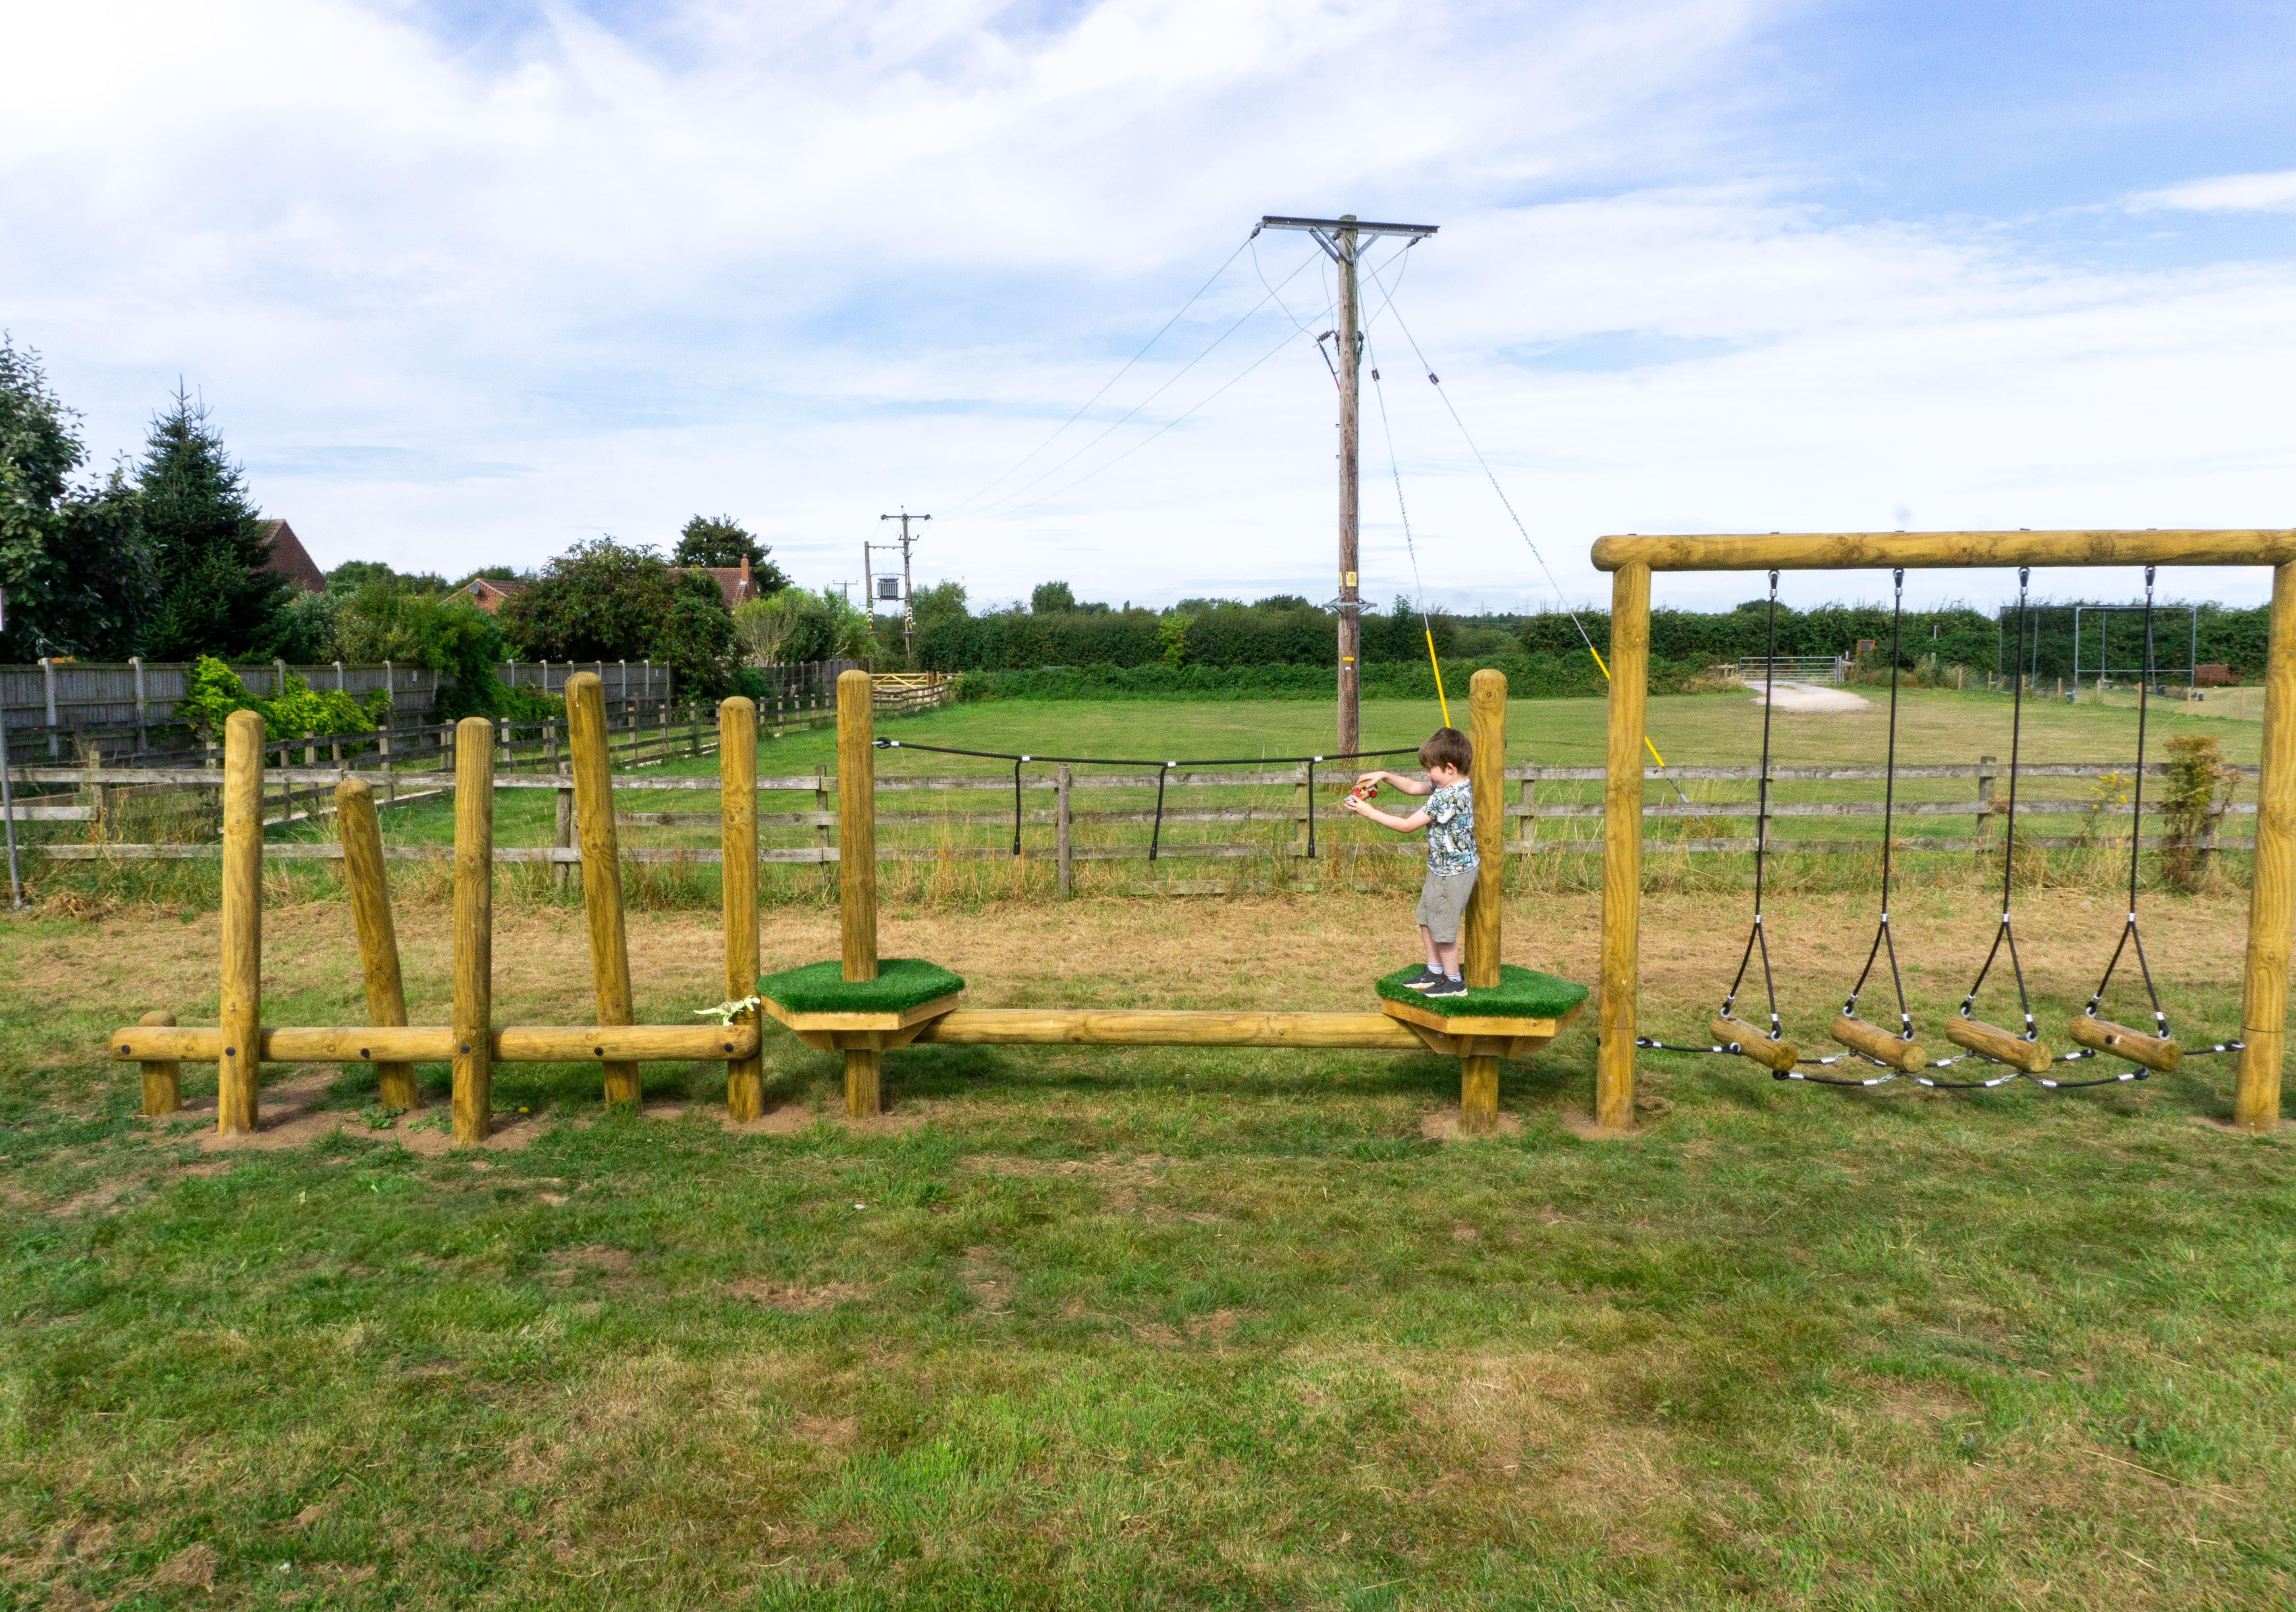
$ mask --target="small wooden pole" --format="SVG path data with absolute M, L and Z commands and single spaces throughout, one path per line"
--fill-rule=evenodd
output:
M 596 674 L 585 672 L 570 677 L 566 685 L 576 818 L 582 855 L 583 893 L 588 924 L 597 1023 L 603 1027 L 633 1024 L 633 1003 L 611 792 L 610 739 L 603 683 Z M 636 1063 L 618 1060 L 603 1063 L 604 1100 L 609 1103 L 636 1102 L 640 1095 Z
M 353 778 L 337 784 L 335 800 L 349 897 L 358 944 L 370 1027 L 401 1027 L 407 1023 L 402 978 L 377 813 L 370 784 Z M 380 1101 L 383 1107 L 411 1110 L 421 1106 L 411 1062 L 378 1061 L 376 1065 Z
M 828 773 L 824 766 L 816 764 L 815 811 L 824 816 L 816 830 L 821 861 L 825 866 L 831 860 L 829 853 L 832 844 L 832 829 L 826 815 L 837 809 L 837 802 L 833 799 L 828 785 Z
M 171 1060 L 147 1060 L 141 1062 L 141 1112 L 147 1117 L 159 1117 L 178 1111 L 181 1107 L 180 1061 Z M 140 1016 L 138 1025 L 152 1027 L 173 1027 L 176 1022 L 173 1013 L 156 1010 Z
M 1997 764 L 1997 757 L 1989 755 L 1980 755 L 1976 782 L 1978 804 L 1975 830 L 1976 837 L 1981 840 L 1988 839 L 1994 826 L 1993 787 L 1997 775 L 1991 770 Z M 1978 854 L 1981 858 L 1990 847 L 1980 846 Z
M 749 699 L 737 696 L 722 700 L 718 708 L 718 748 L 721 783 L 721 875 L 726 1000 L 740 1000 L 756 994 L 759 969 L 759 934 L 757 798 L 757 720 L 755 706 Z M 730 1118 L 738 1123 L 757 1118 L 762 1111 L 762 1051 L 727 1063 L 727 1102 Z M 734 1023 L 755 1023 L 758 1015 L 754 1008 L 737 1017 Z
M 1648 673 L 1650 569 L 1644 562 L 1621 564 L 1613 576 L 1604 805 L 1604 836 L 1595 1114 L 1597 1126 L 1618 1131 L 1631 1127 L 1634 1101 L 1644 736 Z
M 1466 911 L 1463 937 L 1463 975 L 1470 989 L 1496 987 L 1500 982 L 1505 837 L 1505 761 L 1507 680 L 1502 672 L 1488 668 L 1472 674 L 1469 696 L 1470 740 L 1472 746 L 1470 781 L 1474 808 L 1474 839 L 1479 862 L 1476 883 Z M 1499 1059 L 1494 1056 L 1471 1056 L 1463 1060 L 1460 1132 L 1468 1134 L 1490 1133 L 1497 1128 Z
M 553 847 L 559 849 L 570 848 L 574 844 L 575 809 L 573 787 L 570 780 L 554 790 L 555 806 Z M 570 879 L 572 865 L 563 860 L 552 863 L 552 884 L 562 889 Z
M 2296 561 L 2276 566 L 2269 621 L 2249 933 L 2244 972 L 2242 1041 L 2234 1101 L 2234 1124 L 2254 1133 L 2269 1133 L 2279 1120 L 2292 930 L 2296 926 Z
M 259 1122 L 259 1059 L 261 944 L 261 865 L 265 734 L 262 718 L 254 711 L 237 711 L 228 716 L 226 725 L 221 894 L 222 948 L 219 1012 L 224 1047 L 218 1066 L 217 1130 L 224 1135 L 256 1131 Z
M 1055 780 L 1056 803 L 1056 842 L 1058 892 L 1063 899 L 1071 894 L 1070 812 L 1070 768 L 1066 763 L 1057 766 Z
M 840 675 L 837 684 L 840 905 L 842 976 L 849 983 L 874 980 L 878 973 L 876 877 L 874 846 L 873 716 L 873 682 L 867 672 L 851 669 Z M 862 1118 L 882 1111 L 879 1051 L 855 1048 L 845 1052 L 846 1102 L 849 1117 Z
M 469 716 L 457 724 L 455 811 L 453 984 L 452 1137 L 458 1145 L 474 1145 L 485 1141 L 491 1129 L 491 902 L 493 884 L 493 726 L 485 716 Z

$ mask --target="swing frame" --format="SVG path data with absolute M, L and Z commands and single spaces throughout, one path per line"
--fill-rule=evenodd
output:
M 1603 536 L 1592 546 L 1592 563 L 1612 575 L 1595 1112 L 1598 1125 L 1621 1133 L 1632 1129 L 1637 1029 L 1644 770 L 1650 642 L 1650 586 L 1654 571 L 1929 569 L 2270 566 L 2273 573 L 2262 739 L 2234 1116 L 2239 1129 L 2264 1134 L 2279 1122 L 2292 945 L 2296 930 L 2296 529 L 2088 529 L 2039 531 L 1860 532 Z

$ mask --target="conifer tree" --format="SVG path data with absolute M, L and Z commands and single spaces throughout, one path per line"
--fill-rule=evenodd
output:
M 189 660 L 206 653 L 227 659 L 267 658 L 277 642 L 291 585 L 267 567 L 267 547 L 257 510 L 246 488 L 242 468 L 230 460 L 205 408 L 179 389 L 169 409 L 153 420 L 139 475 L 146 531 L 158 582 L 159 603 L 146 638 L 146 654 L 157 660 Z

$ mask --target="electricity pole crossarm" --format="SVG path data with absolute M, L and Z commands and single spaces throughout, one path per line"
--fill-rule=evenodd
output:
M 1264 216 L 1253 233 L 1269 229 L 1306 231 L 1338 266 L 1341 284 L 1339 329 L 1339 594 L 1330 606 L 1337 618 L 1337 750 L 1351 754 L 1359 749 L 1361 606 L 1359 585 L 1359 374 L 1362 346 L 1358 266 L 1363 241 L 1371 236 L 1408 236 L 1412 243 L 1438 233 L 1435 225 L 1362 222 L 1352 216 L 1322 218 Z
M 911 516 L 905 509 L 899 514 L 881 514 L 880 520 L 900 520 L 902 528 L 900 541 L 903 568 L 902 586 L 903 626 L 905 654 L 914 655 L 914 617 L 911 600 L 911 546 L 914 540 L 910 529 L 911 521 L 924 522 L 933 518 L 929 514 Z

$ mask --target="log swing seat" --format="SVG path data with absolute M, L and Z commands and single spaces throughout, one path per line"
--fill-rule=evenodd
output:
M 262 1062 L 374 1063 L 386 1108 L 420 1107 L 413 1062 L 452 1060 L 453 1141 L 474 1146 L 490 1134 L 490 1068 L 497 1061 L 598 1062 L 607 1102 L 635 1102 L 639 1060 L 724 1060 L 730 1118 L 753 1120 L 763 1111 L 761 1020 L 777 1021 L 808 1046 L 843 1055 L 847 1114 L 862 1118 L 881 1112 L 882 1055 L 914 1044 L 1276 1047 L 1435 1052 L 1462 1060 L 1461 1131 L 1484 1134 L 1497 1129 L 1498 1062 L 1533 1055 L 1578 1015 L 1587 988 L 1499 961 L 1505 677 L 1494 670 L 1475 673 L 1470 700 L 1480 874 L 1464 929 L 1467 994 L 1431 1002 L 1381 981 L 1376 1011 L 1301 1012 L 967 1008 L 964 978 L 926 960 L 878 958 L 872 677 L 857 669 L 838 680 L 840 957 L 759 977 L 755 706 L 738 696 L 719 705 L 726 1001 L 700 1026 L 634 1025 L 602 686 L 594 673 L 576 674 L 565 685 L 597 1024 L 519 1028 L 492 1024 L 492 724 L 477 716 L 456 727 L 453 1024 L 408 1027 L 376 814 L 365 780 L 337 786 L 345 866 L 372 1022 L 365 1027 L 263 1027 L 260 1019 L 261 718 L 237 712 L 226 723 L 221 1024 L 181 1028 L 162 1011 L 111 1036 L 111 1057 L 141 1065 L 145 1114 L 179 1109 L 182 1060 L 219 1064 L 218 1131 L 230 1135 L 258 1129 Z

